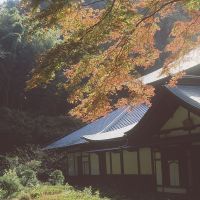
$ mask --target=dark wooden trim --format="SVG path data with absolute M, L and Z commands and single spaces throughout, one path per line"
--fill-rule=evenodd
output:
M 74 174 L 76 174 L 76 158 L 75 153 L 73 153 L 73 157 L 74 165 Z
M 182 131 L 190 130 L 190 131 L 199 127 L 200 127 L 200 124 L 197 124 L 193 126 L 189 129 L 187 129 L 183 127 L 174 128 L 170 129 L 161 130 L 159 133 L 159 135 L 163 134 L 167 134 L 173 131 L 175 131 L 184 130 Z
M 188 109 L 188 119 L 191 120 L 191 113 Z M 192 129 L 187 130 L 189 131 L 189 135 L 191 135 L 192 131 Z
M 152 148 L 150 148 L 151 152 L 151 160 L 152 172 L 153 180 L 155 187 L 155 192 L 156 190 L 156 176 L 154 166 L 154 154 L 153 156 L 154 152 Z
M 188 110 L 187 109 L 188 113 L 188 119 L 191 119 L 191 112 Z
M 192 189 L 193 184 L 193 176 L 192 172 L 193 174 L 192 169 L 192 160 L 191 153 L 191 149 L 187 149 L 186 152 L 187 166 L 188 180 L 187 179 L 188 183 L 187 186 L 188 184 L 188 190 L 189 192 L 191 187 Z
M 66 174 L 68 177 L 69 173 L 69 167 L 68 154 L 66 154 L 66 162 L 67 160 L 66 165 Z
M 121 138 L 117 140 L 104 141 L 102 142 L 98 142 L 92 143 L 94 142 L 88 143 L 78 144 L 65 147 L 52 149 L 53 150 L 47 150 L 49 151 L 66 152 L 72 153 L 77 152 L 95 152 L 93 153 L 102 152 L 113 151 L 113 147 L 115 150 L 119 150 L 123 148 L 126 146 L 126 142 L 125 138 Z
M 89 174 L 87 175 L 90 175 L 90 154 L 85 152 L 82 152 L 87 154 L 88 155 L 84 155 L 82 154 L 81 162 L 82 160 L 82 169 L 83 173 L 84 176 L 88 174 L 84 174 L 85 172 L 84 170 L 83 172 L 83 162 L 84 164 L 84 168 L 85 166 L 85 164 L 88 163 L 88 172 Z M 83 161 L 83 158 L 87 158 L 87 161 Z M 85 171 L 85 167 L 84 169 Z
M 83 154 L 81 150 L 80 155 L 80 160 L 81 162 L 80 163 L 81 167 L 80 165 L 81 171 L 81 172 L 80 176 L 84 176 L 83 170 L 83 166 L 82 161 L 83 155 L 81 154 Z
M 91 160 L 90 153 L 88 153 L 88 157 L 89 167 L 89 175 L 91 175 Z
M 165 163 L 163 153 L 163 152 L 160 148 L 161 157 L 160 161 L 161 159 L 161 163 L 162 177 L 162 182 L 163 190 L 165 185 L 166 180 L 165 169 Z

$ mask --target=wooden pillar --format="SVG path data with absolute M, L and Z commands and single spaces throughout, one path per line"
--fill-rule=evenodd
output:
M 192 199 L 193 187 L 193 181 L 192 166 L 191 151 L 191 149 L 188 149 L 186 152 L 187 163 L 188 183 L 188 190 L 189 200 Z
M 69 167 L 68 154 L 66 156 L 66 166 L 65 177 L 68 176 L 69 176 Z
M 91 156 L 89 152 L 88 155 L 88 160 L 89 164 L 88 162 L 89 168 L 89 175 L 91 175 Z
M 99 165 L 100 175 L 106 175 L 107 174 L 106 171 L 106 153 L 104 152 L 100 152 L 99 155 Z

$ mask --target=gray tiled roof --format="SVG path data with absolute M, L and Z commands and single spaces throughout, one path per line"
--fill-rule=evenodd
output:
M 94 136 L 91 138 L 95 139 L 97 133 L 98 134 L 103 134 L 100 136 L 104 136 L 100 139 L 109 139 L 110 136 L 109 133 L 112 133 L 112 138 L 110 139 L 113 139 L 113 137 L 119 137 L 123 136 L 119 130 L 123 130 L 123 134 L 124 133 L 137 124 L 142 117 L 147 112 L 148 108 L 146 105 L 140 105 L 133 108 L 127 107 L 117 109 L 110 113 L 106 116 L 99 119 L 70 134 L 66 136 L 47 146 L 45 149 L 49 149 L 60 148 L 71 146 L 73 145 L 87 143 L 87 140 L 84 139 L 84 136 Z
M 118 122 L 109 127 L 106 131 L 111 131 L 125 127 L 131 125 L 135 123 L 138 123 L 142 117 L 143 117 L 146 112 L 147 112 L 148 108 L 146 105 L 142 104 L 142 105 L 135 107 L 124 113 L 123 117 L 122 117 L 117 121 Z
M 170 73 L 170 75 L 174 75 L 179 72 L 184 71 L 190 70 L 194 68 L 199 67 L 200 63 L 199 54 L 200 56 L 200 47 L 196 47 L 198 48 L 192 50 L 187 54 L 183 56 L 183 57 L 176 61 L 172 63 L 171 64 L 172 68 L 169 73 Z M 164 73 L 162 73 L 163 69 L 164 68 L 159 68 L 161 69 L 155 70 L 155 71 L 144 76 L 138 79 L 144 84 L 151 84 L 160 80 L 167 78 L 169 75 Z
M 200 109 L 200 84 L 199 86 L 197 85 L 178 85 L 175 87 L 171 87 L 165 86 L 167 89 L 179 98 L 186 103 L 191 105 L 192 106 L 197 109 Z

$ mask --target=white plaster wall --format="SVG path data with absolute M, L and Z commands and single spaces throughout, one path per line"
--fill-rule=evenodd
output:
M 109 174 L 111 173 L 110 164 L 110 152 L 106 152 L 106 173 Z
M 120 153 L 113 153 L 112 151 L 111 155 L 112 161 L 112 174 L 117 175 L 117 174 L 121 174 L 121 166 Z
M 190 116 L 193 121 L 195 125 L 200 125 L 200 117 L 197 115 L 193 113 L 190 113 Z
M 123 153 L 123 160 L 124 170 L 124 174 L 128 175 L 131 174 L 138 174 L 138 156 L 136 151 L 131 152 L 131 151 L 124 150 Z
M 188 118 L 188 111 L 184 108 L 180 106 L 180 108 L 179 106 L 173 115 L 165 124 L 162 128 L 161 130 L 171 129 L 183 127 L 183 121 Z
M 156 184 L 158 185 L 162 185 L 162 171 L 161 160 L 157 160 L 155 161 L 156 173 Z
M 99 165 L 99 158 L 98 154 L 94 153 L 91 153 L 90 156 L 91 171 L 91 175 L 99 175 L 100 174 Z
M 151 175 L 152 173 L 152 164 L 151 153 L 151 149 L 149 148 L 140 148 L 139 151 L 140 168 L 140 173 L 143 175 Z

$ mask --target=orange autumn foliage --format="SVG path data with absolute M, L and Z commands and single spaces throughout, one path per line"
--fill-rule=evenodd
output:
M 149 85 L 143 85 L 138 79 L 141 69 L 147 69 L 155 65 L 156 61 L 160 58 L 162 52 L 168 53 L 163 68 L 163 73 L 167 73 L 173 66 L 169 64 L 182 56 L 197 45 L 199 45 L 200 39 L 199 35 L 200 29 L 200 14 L 198 0 L 146 0 L 140 1 L 122 0 L 102 1 L 105 4 L 100 8 L 95 8 L 92 3 L 88 4 L 77 1 L 68 1 L 67 6 L 59 6 L 57 3 L 54 11 L 50 5 L 51 10 L 44 10 L 31 13 L 30 17 L 40 21 L 43 26 L 59 26 L 64 41 L 40 57 L 37 65 L 28 84 L 29 89 L 42 85 L 47 84 L 54 79 L 56 73 L 62 70 L 67 78 L 66 83 L 62 86 L 70 91 L 70 97 L 68 100 L 76 106 L 71 112 L 71 114 L 87 121 L 93 120 L 104 115 L 110 111 L 115 107 L 120 107 L 128 104 L 133 105 L 144 103 L 150 104 L 151 98 L 154 94 L 154 88 Z M 174 22 L 169 38 L 168 43 L 164 49 L 159 49 L 156 44 L 156 35 L 160 28 L 160 23 L 167 17 L 175 15 L 178 11 L 187 17 L 182 20 Z M 180 73 L 171 80 L 170 84 L 174 86 L 183 73 Z M 117 95 L 121 92 L 126 95 Z M 58 12 L 55 11 L 58 7 Z

